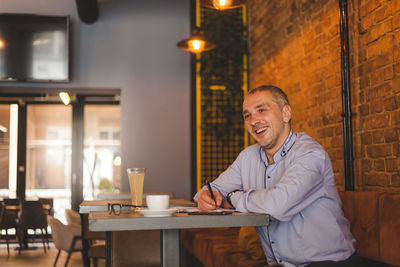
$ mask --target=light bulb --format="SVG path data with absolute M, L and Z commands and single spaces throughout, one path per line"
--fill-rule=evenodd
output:
M 191 46 L 191 51 L 196 52 L 194 53 L 203 51 L 205 44 L 205 42 L 201 40 L 192 40 L 189 42 L 190 48 Z
M 219 10 L 222 10 L 230 8 L 232 4 L 232 0 L 213 0 L 212 2 L 214 7 Z
M 70 102 L 70 97 L 68 93 L 66 92 L 61 92 L 60 91 L 59 96 L 64 104 L 64 105 L 68 105 Z

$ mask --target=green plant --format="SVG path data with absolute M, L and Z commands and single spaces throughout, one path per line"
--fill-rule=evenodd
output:
M 112 183 L 109 179 L 105 178 L 102 178 L 100 181 L 99 186 L 99 190 L 102 191 L 109 192 L 113 191 L 113 187 Z

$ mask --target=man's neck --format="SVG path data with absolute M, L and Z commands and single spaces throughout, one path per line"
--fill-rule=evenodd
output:
M 288 129 L 284 131 L 285 133 L 281 135 L 281 137 L 278 141 L 274 148 L 268 149 L 267 150 L 264 146 L 264 150 L 266 154 L 268 160 L 268 164 L 273 164 L 274 162 L 274 156 L 277 151 L 282 147 L 288 137 L 290 133 L 290 126 Z

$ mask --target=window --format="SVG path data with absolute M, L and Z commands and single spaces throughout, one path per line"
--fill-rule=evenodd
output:
M 120 108 L 118 105 L 86 105 L 84 111 L 84 119 L 85 131 L 84 144 L 84 162 L 83 166 L 84 170 L 83 189 L 84 195 L 84 199 L 92 199 L 96 198 L 98 193 L 107 192 L 119 191 L 120 185 Z

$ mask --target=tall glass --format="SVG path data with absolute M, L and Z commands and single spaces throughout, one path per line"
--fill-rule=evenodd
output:
M 132 205 L 142 205 L 143 187 L 146 168 L 129 168 L 127 169 L 130 188 L 132 202 Z

